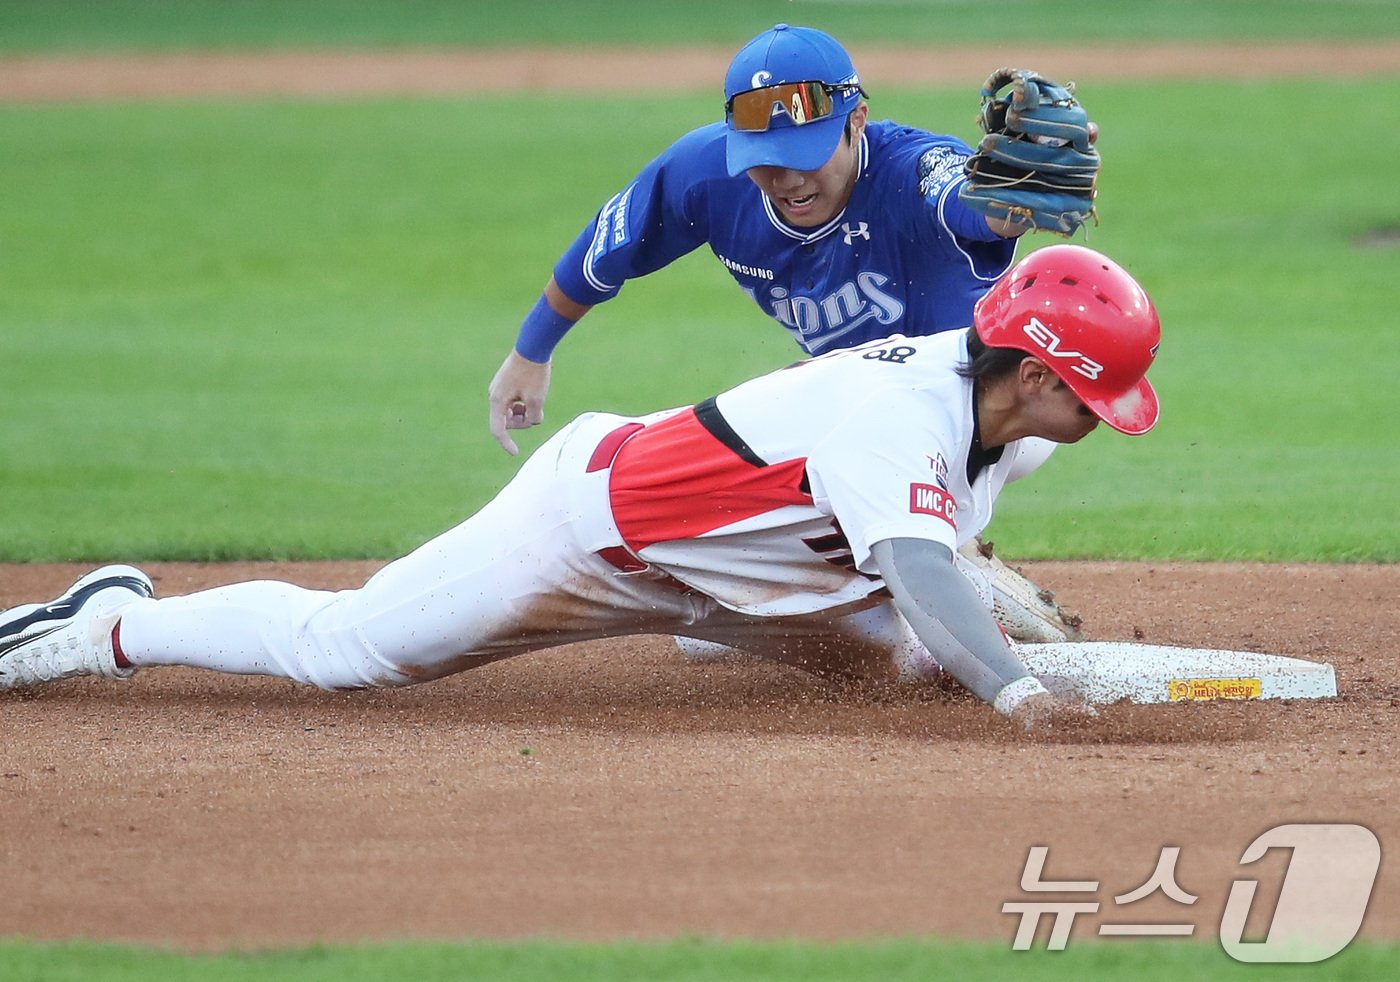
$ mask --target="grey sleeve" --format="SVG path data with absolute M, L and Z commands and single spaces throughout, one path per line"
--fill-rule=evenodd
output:
M 952 552 L 942 544 L 923 539 L 897 538 L 874 543 L 871 552 L 899 611 L 904 615 L 924 645 L 945 670 L 976 695 L 991 704 L 1007 684 L 1030 675 L 1014 654 L 971 582 L 956 568 Z

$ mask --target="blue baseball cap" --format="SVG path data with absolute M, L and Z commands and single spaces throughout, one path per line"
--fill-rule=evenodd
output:
M 767 165 L 806 171 L 818 170 L 830 159 L 840 142 L 847 117 L 860 102 L 860 81 L 848 53 L 833 37 L 816 29 L 779 24 L 749 41 L 732 60 L 725 81 L 726 108 L 736 95 L 766 86 L 802 82 L 822 82 L 829 86 L 850 86 L 832 93 L 833 109 L 831 116 L 799 125 L 785 112 L 775 111 L 765 132 L 735 130 L 732 115 L 727 111 L 727 163 L 730 176 L 737 176 L 752 167 Z

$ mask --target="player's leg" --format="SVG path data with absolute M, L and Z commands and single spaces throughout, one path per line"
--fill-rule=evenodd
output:
M 979 540 L 972 540 L 954 556 L 958 568 L 974 585 L 997 621 L 1009 637 L 1021 643 L 1081 640 L 1080 619 L 1054 602 L 1053 595 L 1003 563 Z M 673 639 L 681 655 L 688 660 L 698 662 L 717 661 L 742 652 L 741 648 L 713 641 L 678 635 Z
M 585 417 L 586 425 L 560 433 L 529 459 L 513 481 L 476 515 L 378 572 L 362 588 L 330 593 L 272 581 L 243 583 L 164 600 L 135 600 L 123 614 L 117 635 L 122 652 L 132 666 L 183 665 L 234 673 L 282 676 L 326 688 L 401 685 L 429 680 L 523 652 L 598 637 L 672 630 L 694 618 L 689 599 L 642 577 L 624 577 L 591 550 L 601 505 L 606 509 L 605 475 L 588 475 L 598 487 L 586 486 L 580 461 L 616 418 Z
M 720 609 L 695 625 L 689 636 L 678 636 L 675 640 L 683 655 L 693 660 L 713 660 L 739 653 L 748 653 L 800 667 L 821 675 L 917 680 L 938 677 L 940 667 L 890 600 L 885 600 L 859 612 L 838 616 L 820 614 L 799 618 L 744 618 Z M 984 566 L 971 562 L 965 555 L 954 553 L 955 567 L 971 582 L 986 609 L 992 611 L 999 595 Z
M 892 603 L 886 599 L 860 611 L 834 614 L 824 613 L 792 617 L 753 617 L 718 608 L 686 630 L 684 635 L 799 668 L 828 679 L 865 679 L 906 682 L 931 680 L 940 676 L 939 666 Z

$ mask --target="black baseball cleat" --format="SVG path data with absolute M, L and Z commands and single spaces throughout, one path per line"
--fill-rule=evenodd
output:
M 45 604 L 31 604 L 0 612 L 0 691 L 83 675 L 95 675 L 107 678 L 129 678 L 136 669 L 117 667 L 110 636 L 122 609 L 134 600 L 155 597 L 151 581 L 145 573 L 131 566 L 115 565 L 99 568 L 76 581 L 60 598 Z

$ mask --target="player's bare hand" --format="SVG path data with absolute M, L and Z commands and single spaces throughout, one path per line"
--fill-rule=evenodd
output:
M 1033 736 L 1049 736 L 1071 732 L 1097 716 L 1096 710 L 1089 703 L 1048 693 L 1037 693 L 1022 700 L 1011 712 L 1009 718 L 1027 734 Z
M 532 362 L 512 350 L 496 373 L 488 389 L 491 433 L 504 450 L 513 456 L 519 454 L 519 448 L 509 434 L 508 430 L 523 429 L 540 424 L 544 417 L 544 406 L 550 383 L 551 364 Z

